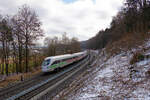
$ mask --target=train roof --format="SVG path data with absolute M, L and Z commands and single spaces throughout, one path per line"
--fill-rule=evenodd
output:
M 56 56 L 46 57 L 45 60 L 50 59 L 59 60 L 67 58 L 69 58 L 73 57 L 78 56 L 85 53 L 86 52 L 77 52 L 79 53 L 70 54 L 60 55 Z
M 78 52 L 80 53 L 75 53 L 71 55 L 76 56 L 83 54 L 83 52 Z
M 67 58 L 71 56 L 71 54 L 66 54 L 65 55 L 61 55 L 55 56 L 47 57 L 44 59 L 60 59 Z

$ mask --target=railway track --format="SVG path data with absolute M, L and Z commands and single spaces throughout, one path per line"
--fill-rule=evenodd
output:
M 95 59 L 92 57 L 92 59 L 87 61 L 82 65 L 84 66 L 82 66 L 76 70 L 71 73 L 72 75 L 69 76 L 64 78 L 64 79 L 59 81 L 58 84 L 54 85 L 55 86 L 50 87 L 50 89 L 45 90 L 44 94 L 45 92 L 45 94 L 39 98 L 37 99 L 36 97 L 35 99 L 33 98 L 30 100 L 60 100 L 58 99 L 54 99 L 55 96 L 60 93 L 65 94 L 65 91 L 64 93 L 62 92 L 65 88 L 66 89 L 71 86 L 71 83 L 75 80 L 81 77 L 79 76 L 86 71 L 90 69 Z M 64 82 L 61 82 L 62 81 Z
M 16 85 L 10 86 L 9 88 L 5 88 L 0 91 L 0 100 L 4 100 L 9 97 L 11 97 L 11 96 L 16 94 L 19 93 L 19 92 L 31 87 L 37 84 L 42 81 L 46 80 L 47 78 L 52 76 L 53 74 L 52 75 L 44 76 L 41 74 L 39 74 L 39 75 L 35 77 L 30 80 L 28 80 L 24 82 L 22 82 Z
M 61 79 L 63 79 L 68 76 L 75 71 L 76 67 L 78 67 L 84 63 L 85 63 L 85 61 L 89 58 L 86 58 L 84 59 L 80 62 L 72 64 L 66 67 L 61 69 L 59 72 L 55 73 L 54 72 L 46 75 L 41 74 L 37 75 L 37 76 L 25 81 L 26 82 L 22 82 L 12 86 L 10 86 L 6 88 L 0 90 L 0 100 L 6 100 L 4 99 L 11 100 L 17 99 L 21 100 L 20 99 L 24 100 L 27 99 L 31 99 L 32 97 L 36 98 L 38 97 L 37 95 L 48 88 L 48 87 L 52 87 L 53 86 L 57 83 L 60 82 Z

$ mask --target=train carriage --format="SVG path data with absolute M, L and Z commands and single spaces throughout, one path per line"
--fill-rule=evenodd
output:
M 60 68 L 70 64 L 77 61 L 81 59 L 87 55 L 87 52 L 85 51 L 83 52 L 82 52 L 71 54 L 67 54 L 58 56 L 54 56 L 45 58 L 45 59 L 42 64 L 42 72 L 48 72 L 53 71 L 57 68 Z

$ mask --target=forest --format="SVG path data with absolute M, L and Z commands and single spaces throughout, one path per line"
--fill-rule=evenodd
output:
M 39 53 L 41 53 L 34 48 L 32 47 L 35 47 L 35 43 L 33 43 L 44 35 L 43 31 L 41 28 L 42 23 L 41 23 L 39 18 L 35 11 L 32 9 L 27 5 L 24 5 L 18 9 L 20 10 L 15 15 L 11 16 L 10 15 L 4 16 L 1 15 L 0 18 L 0 47 L 1 45 L 0 52 L 0 70 L 1 74 L 5 74 L 7 75 L 10 73 L 17 73 L 28 72 L 31 68 L 32 65 L 37 66 L 41 60 L 42 59 L 39 59 L 41 55 Z M 32 50 L 32 54 L 28 54 L 31 52 Z M 33 56 L 37 56 L 38 57 L 33 57 Z
M 126 45 L 134 45 L 134 43 L 134 42 L 144 40 L 145 39 L 147 38 L 148 34 L 150 34 L 150 0 L 125 0 L 123 7 L 121 9 L 116 16 L 114 16 L 111 22 L 110 27 L 103 30 L 101 30 L 93 37 L 86 41 L 82 41 L 81 44 L 83 48 L 90 49 L 101 49 L 107 46 L 107 45 L 111 45 L 113 43 L 125 38 L 127 39 L 123 42 L 130 42 Z M 130 43 L 131 39 L 133 41 L 135 41 L 131 43 Z

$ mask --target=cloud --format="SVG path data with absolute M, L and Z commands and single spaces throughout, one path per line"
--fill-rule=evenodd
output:
M 43 24 L 42 28 L 43 28 L 46 34 L 46 36 L 52 36 L 59 35 L 59 37 L 62 33 L 67 32 L 70 37 L 76 36 L 80 40 L 86 40 L 95 35 L 99 30 L 104 29 L 108 27 L 112 19 L 112 16 L 115 16 L 122 5 L 123 4 L 123 0 L 12 0 L 1 0 L 0 3 L 0 13 L 5 14 L 14 14 L 16 13 L 18 9 L 17 8 L 24 4 L 27 4 L 33 8 L 37 13 Z

